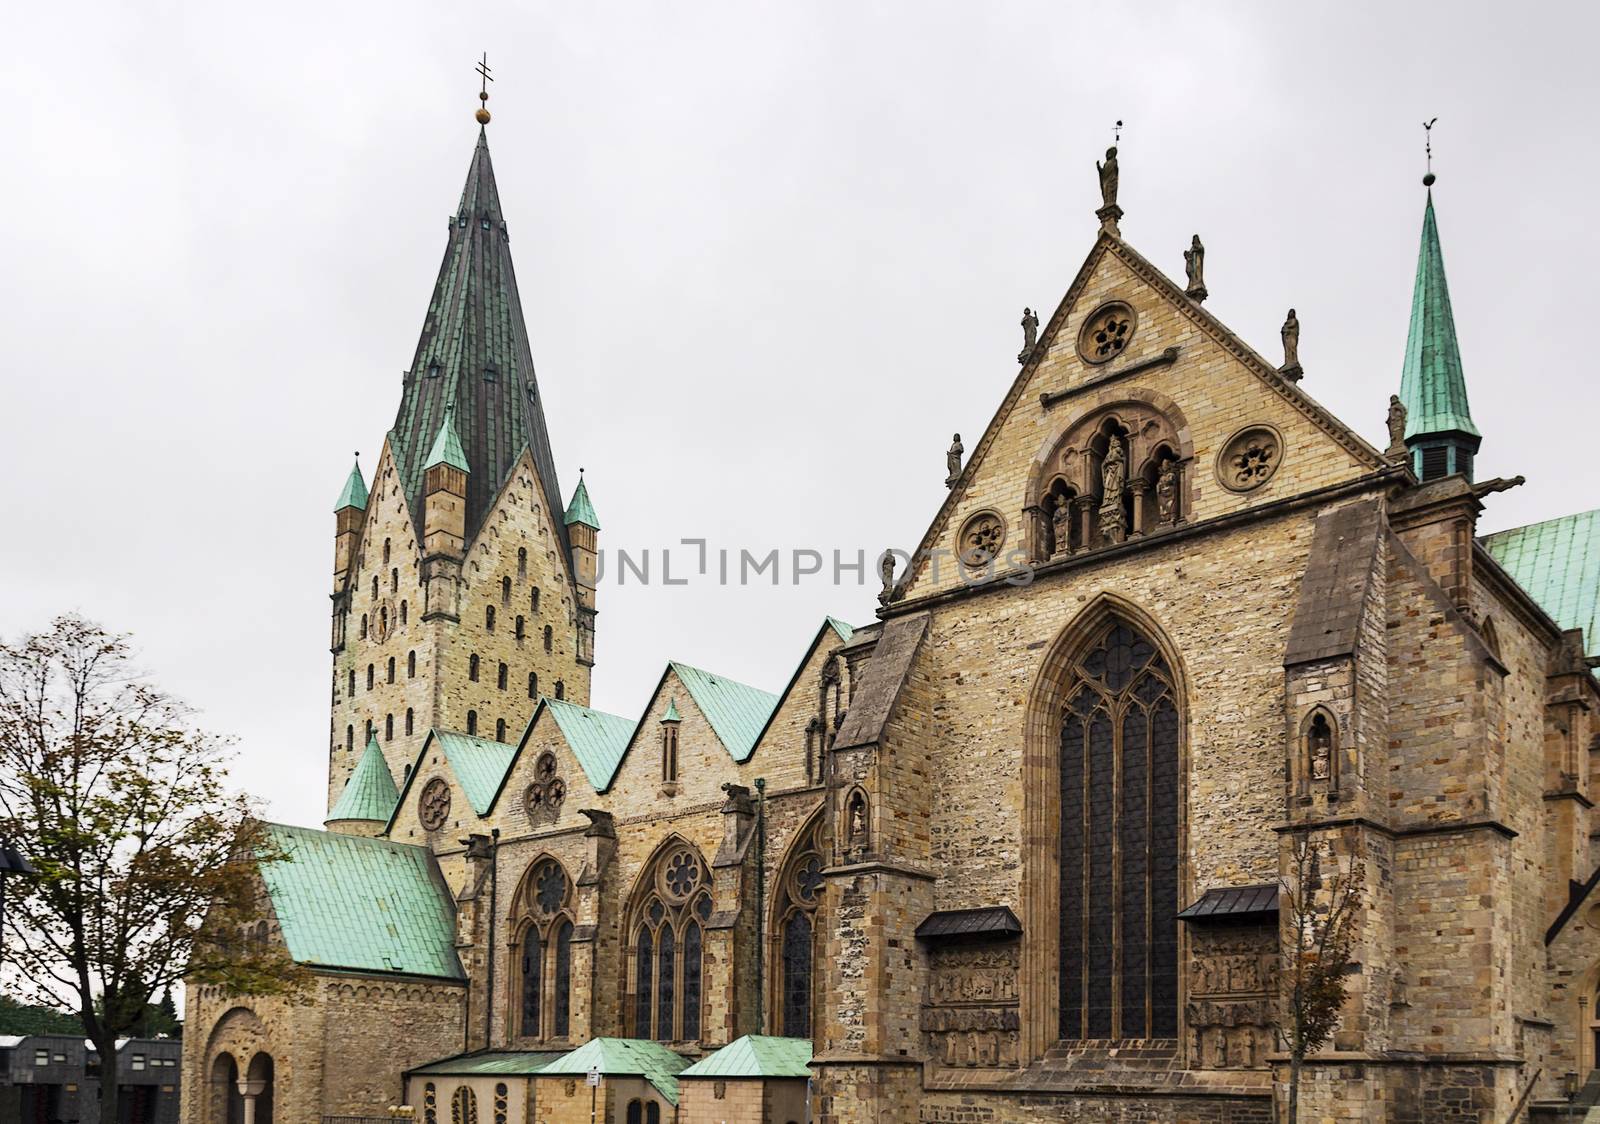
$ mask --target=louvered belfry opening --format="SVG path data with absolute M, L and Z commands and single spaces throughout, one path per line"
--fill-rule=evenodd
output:
M 1178 1018 L 1177 947 L 1180 722 L 1172 672 L 1151 642 L 1121 621 L 1109 624 L 1074 665 L 1061 726 L 1060 1038 L 1068 1040 L 1176 1039 Z

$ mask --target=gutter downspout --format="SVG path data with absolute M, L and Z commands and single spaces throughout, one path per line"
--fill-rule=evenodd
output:
M 765 778 L 758 778 L 754 781 L 757 792 L 756 838 L 756 976 L 757 986 L 756 1009 L 756 1034 L 766 1034 L 765 1011 L 765 883 L 766 879 L 765 860 L 766 841 L 765 826 Z
M 485 1049 L 492 1048 L 492 1030 L 496 955 L 495 942 L 497 911 L 497 857 L 500 832 L 497 827 L 491 829 L 490 875 L 489 900 L 490 915 L 488 925 L 488 955 L 486 976 L 487 988 L 485 1007 Z

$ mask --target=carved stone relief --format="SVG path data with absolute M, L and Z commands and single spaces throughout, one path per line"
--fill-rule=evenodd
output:
M 1283 456 L 1283 443 L 1276 430 L 1267 425 L 1254 425 L 1241 430 L 1230 439 L 1219 454 L 1216 466 L 1217 479 L 1227 488 L 1236 492 L 1251 491 L 1267 483 L 1277 470 Z
M 971 568 L 980 568 L 989 564 L 998 556 L 1005 541 L 1006 529 L 1004 521 L 995 512 L 985 511 L 969 517 L 960 530 L 958 541 L 958 554 L 963 564 Z
M 1013 940 L 998 944 L 962 945 L 934 949 L 927 997 L 922 1009 L 921 1026 L 928 1039 L 932 1058 L 946 1066 L 968 1068 L 1010 1068 L 1019 1064 L 1019 1018 L 1018 995 L 1019 943 Z
M 1191 927 L 1188 997 L 1185 1009 L 1188 1061 L 1190 1068 L 1234 1069 L 1264 1068 L 1275 1041 L 1273 1002 L 1277 987 L 1278 964 L 1277 929 L 1273 921 L 1253 920 L 1234 925 L 1215 923 Z

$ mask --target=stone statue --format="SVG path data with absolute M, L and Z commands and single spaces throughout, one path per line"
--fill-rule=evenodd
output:
M 1110 442 L 1102 464 L 1102 478 L 1103 486 L 1102 501 L 1104 505 L 1120 504 L 1125 485 L 1126 467 L 1125 455 L 1120 442 L 1114 438 Z
M 1198 235 L 1192 237 L 1191 248 L 1184 252 L 1187 278 L 1186 293 L 1192 300 L 1203 301 L 1208 296 L 1203 276 L 1205 249 Z
M 1054 555 L 1061 556 L 1067 554 L 1070 548 L 1071 500 L 1066 494 L 1055 496 L 1052 518 L 1054 541 Z
M 1390 441 L 1385 454 L 1392 459 L 1403 458 L 1406 452 L 1404 437 L 1407 420 L 1407 410 L 1398 395 L 1391 395 L 1387 417 L 1387 425 Z
M 849 838 L 852 845 L 864 844 L 866 840 L 865 807 L 865 802 L 858 792 L 851 801 L 849 812 Z
M 1112 146 L 1107 150 L 1104 164 L 1096 163 L 1104 208 L 1117 207 L 1117 201 L 1119 176 L 1116 147 Z
M 1298 357 L 1298 345 L 1300 333 L 1300 327 L 1295 310 L 1291 308 L 1280 331 L 1285 359 L 1280 371 L 1287 376 L 1297 379 L 1302 370 Z
M 887 605 L 892 598 L 894 587 L 894 576 L 896 563 L 892 549 L 886 551 L 880 556 L 879 565 L 882 584 L 882 590 L 879 595 L 880 604 Z
M 1018 356 L 1019 363 L 1026 363 L 1028 358 L 1034 350 L 1037 340 L 1037 333 L 1039 321 L 1035 312 L 1029 308 L 1025 307 L 1021 323 L 1024 334 L 1024 346 Z
M 1161 525 L 1170 526 L 1176 522 L 1178 501 L 1178 481 L 1177 460 L 1169 459 L 1162 463 L 1156 482 L 1156 492 L 1158 512 L 1158 521 Z
M 947 488 L 953 488 L 959 477 L 961 470 L 961 460 L 964 450 L 959 433 L 954 433 L 952 443 L 947 452 L 947 477 L 945 481 Z

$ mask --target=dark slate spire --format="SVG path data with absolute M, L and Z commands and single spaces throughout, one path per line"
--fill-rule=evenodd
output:
M 508 233 L 501 208 L 485 132 L 481 129 L 458 208 L 449 223 L 449 239 L 390 438 L 413 513 L 419 513 L 423 472 L 449 405 L 468 472 L 466 538 L 471 542 L 522 449 L 529 447 L 544 494 L 538 500 L 551 515 L 561 514 L 561 492 L 550 447 L 510 254 Z M 558 518 L 552 520 L 566 548 L 565 524 Z
M 1425 480 L 1460 472 L 1469 480 L 1473 479 L 1473 459 L 1482 437 L 1472 421 L 1432 200 L 1431 172 L 1426 181 L 1430 185 L 1425 209 L 1400 397 L 1407 410 L 1405 440 L 1417 478 Z

